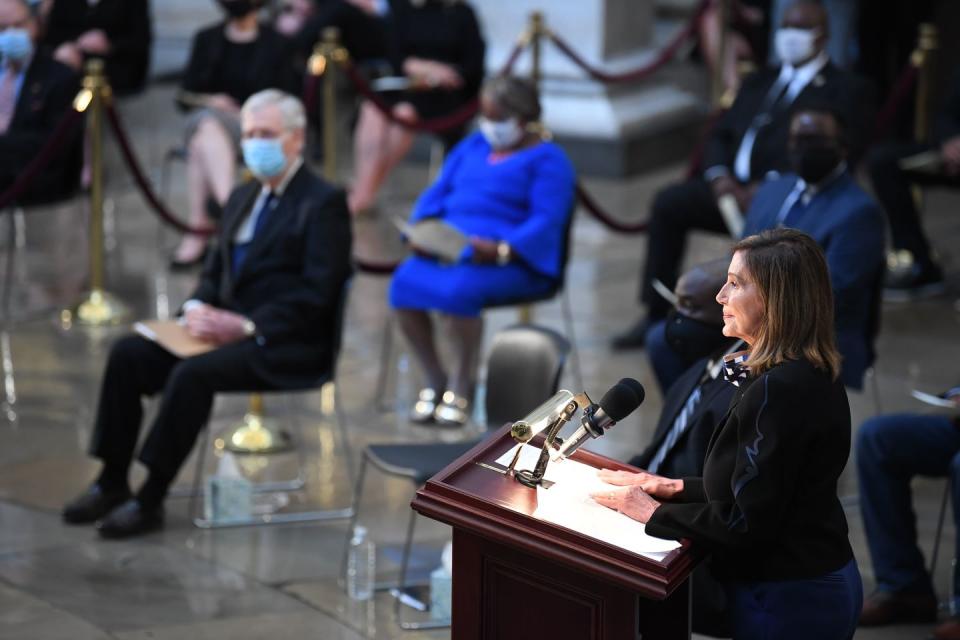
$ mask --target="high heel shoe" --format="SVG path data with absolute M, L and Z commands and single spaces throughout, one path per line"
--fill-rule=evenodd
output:
M 412 423 L 423 424 L 433 421 L 435 411 L 437 407 L 437 392 L 431 388 L 424 388 L 419 391 L 417 400 L 410 412 L 409 419 Z
M 447 390 L 442 397 L 442 401 L 436 408 L 434 414 L 434 418 L 438 424 L 449 426 L 462 426 L 466 424 L 469 419 L 469 400 L 465 397 L 457 396 L 453 391 Z

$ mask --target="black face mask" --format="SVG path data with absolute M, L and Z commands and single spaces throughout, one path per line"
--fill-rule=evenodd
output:
M 261 7 L 263 3 L 253 0 L 218 0 L 218 2 L 225 12 L 232 18 L 237 18 L 245 16 Z
M 670 311 L 666 320 L 665 331 L 666 342 L 675 353 L 691 363 L 712 353 L 726 338 L 722 332 L 722 325 L 696 320 L 679 313 L 675 309 Z
M 791 163 L 796 173 L 808 184 L 818 184 L 835 170 L 841 159 L 840 151 L 836 146 L 821 144 L 798 144 L 790 151 Z

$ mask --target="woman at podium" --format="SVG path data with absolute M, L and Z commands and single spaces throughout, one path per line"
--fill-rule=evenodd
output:
M 862 582 L 848 539 L 847 523 L 837 495 L 838 479 L 849 457 L 851 426 L 845 387 L 838 378 L 840 363 L 833 332 L 834 305 L 827 265 L 820 247 L 808 235 L 792 229 L 776 229 L 743 239 L 734 248 L 726 282 L 716 297 L 723 307 L 724 335 L 743 339 L 750 349 L 726 357 L 723 375 L 737 388 L 725 419 L 719 424 L 709 443 L 702 478 L 671 479 L 647 473 L 600 471 L 603 480 L 622 486 L 617 491 L 593 495 L 598 502 L 646 524 L 648 534 L 669 539 L 689 538 L 711 551 L 713 568 L 726 587 L 735 639 L 790 638 L 847 639 L 854 634 L 862 602 Z

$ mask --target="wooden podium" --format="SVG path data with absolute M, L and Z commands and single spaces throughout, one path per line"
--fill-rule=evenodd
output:
M 411 506 L 421 514 L 453 526 L 452 640 L 669 640 L 690 638 L 690 589 L 688 576 L 701 558 L 687 541 L 659 562 L 531 516 L 538 505 L 536 491 L 495 470 L 504 468 L 494 461 L 513 445 L 508 425 L 446 467 L 417 492 Z M 581 450 L 570 458 L 597 468 L 636 470 L 628 465 Z

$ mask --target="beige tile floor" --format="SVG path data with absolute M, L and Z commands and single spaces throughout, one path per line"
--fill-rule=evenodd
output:
M 24 246 L 16 253 L 13 274 L 13 320 L 0 335 L 0 345 L 9 344 L 0 404 L 0 638 L 48 639 L 155 638 L 444 638 L 448 631 L 406 635 L 396 628 L 387 595 L 361 606 L 346 599 L 335 583 L 345 528 L 344 522 L 204 531 L 190 526 L 185 499 L 171 499 L 166 531 L 131 542 L 105 543 L 87 528 L 67 528 L 59 522 L 58 507 L 87 483 L 97 469 L 85 456 L 100 374 L 109 345 L 123 330 L 63 330 L 54 311 L 75 299 L 86 280 L 86 207 L 78 201 L 28 212 Z M 612 234 L 581 211 L 577 219 L 568 281 L 587 390 L 599 394 L 623 375 L 637 377 L 650 390 L 646 404 L 594 445 L 601 453 L 625 459 L 643 447 L 655 423 L 661 400 L 642 352 L 611 353 L 609 339 L 636 319 L 636 269 L 645 249 L 645 237 Z M 877 379 L 883 410 L 922 410 L 907 395 L 913 386 L 936 390 L 955 382 L 960 365 L 957 244 L 960 233 L 956 194 L 935 191 L 929 195 L 927 225 L 954 284 L 950 296 L 922 303 L 885 307 Z M 339 379 L 354 452 L 368 442 L 454 440 L 476 435 L 477 427 L 442 433 L 408 424 L 403 417 L 418 386 L 416 367 L 402 347 L 395 351 L 393 380 L 378 410 L 373 395 L 386 310 L 384 278 L 358 275 L 351 297 Z M 111 148 L 108 152 L 108 193 L 113 204 L 109 221 L 109 288 L 131 304 L 139 318 L 177 306 L 189 293 L 195 276 L 167 274 L 164 263 L 176 236 L 160 228 Z M 300 414 L 310 487 L 286 509 L 344 505 L 350 498 L 345 465 L 334 450 L 335 426 L 322 410 L 318 393 L 267 399 L 268 412 L 283 422 L 293 412 Z M 180 141 L 181 118 L 172 108 L 172 88 L 160 86 L 120 105 L 143 162 L 156 178 L 165 150 Z M 402 540 L 412 486 L 371 473 L 360 516 L 382 548 L 380 567 L 385 577 L 397 571 L 391 547 Z M 395 256 L 400 249 L 385 223 L 389 214 L 405 212 L 428 177 L 425 166 L 408 162 L 386 188 L 380 218 L 357 223 L 357 253 L 372 258 Z M 673 166 L 626 181 L 586 180 L 588 187 L 607 208 L 626 218 L 643 218 L 655 189 L 680 175 L 682 168 Z M 943 481 L 922 480 L 916 486 L 921 543 L 931 547 Z M 257 479 L 288 477 L 296 471 L 294 455 L 241 458 L 244 472 Z M 425 548 L 418 569 L 430 569 L 448 532 L 442 525 L 421 521 L 417 533 Z M 220 433 L 244 413 L 244 397 L 218 398 L 211 430 Z M 868 589 L 873 581 L 855 501 L 848 510 L 852 538 Z M 688 254 L 691 261 L 721 254 L 728 243 L 716 236 L 695 235 Z M 949 522 L 943 535 L 944 558 L 937 567 L 936 586 L 946 592 L 954 529 Z M 858 633 L 857 638 L 921 638 L 928 631 L 921 626 Z M 872 395 L 851 394 L 854 425 L 875 413 Z M 557 302 L 537 307 L 536 321 L 563 330 Z M 176 166 L 168 201 L 183 210 L 182 166 Z M 486 335 L 517 320 L 513 311 L 489 313 Z M 856 482 L 849 468 L 842 481 L 842 494 L 856 495 Z M 6 219 L 0 221 L 0 243 L 9 238 Z M 207 450 L 206 467 L 211 470 L 218 459 Z M 338 146 L 347 149 L 345 129 Z

